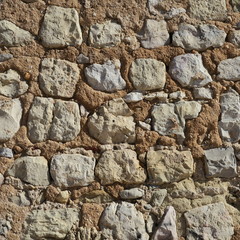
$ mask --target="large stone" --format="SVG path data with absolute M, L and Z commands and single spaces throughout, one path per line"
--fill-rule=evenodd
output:
M 236 46 L 240 48 L 240 30 L 232 30 L 228 35 L 228 41 L 232 43 Z
M 89 157 L 79 154 L 62 154 L 60 155 L 56 155 L 52 157 L 51 163 L 50 172 L 56 186 L 63 187 L 88 186 L 86 185 L 88 185 L 94 181 L 94 177 L 95 159 L 91 157 Z
M 121 65 L 119 60 L 114 62 L 111 62 L 110 60 L 102 64 L 97 64 L 89 65 L 91 66 L 85 68 L 85 74 L 88 83 L 93 89 L 108 92 L 113 92 L 124 89 L 126 87 L 126 83 L 122 77 L 121 76 L 120 69 Z
M 68 46 L 70 45 L 75 46 L 81 45 L 82 41 L 82 34 L 79 22 L 79 18 L 78 13 L 75 8 L 66 8 L 55 6 L 48 6 L 48 7 L 44 16 L 43 22 L 40 31 L 39 35 L 43 45 L 48 48 L 58 48 Z
M 232 235 L 234 234 L 233 221 L 231 217 L 226 209 L 224 204 L 220 202 L 220 203 L 211 204 L 189 210 L 189 211 L 183 214 L 186 220 L 187 228 L 187 239 L 190 240 L 202 239 L 203 240 L 212 240 L 216 239 L 223 240 L 230 240 Z
M 204 86 L 210 82 L 212 81 L 212 79 L 206 68 L 204 67 L 202 62 L 202 58 L 200 54 L 183 54 L 185 55 L 181 55 L 174 57 L 174 58 L 171 62 L 169 68 L 169 72 L 174 80 L 178 81 L 183 87 L 200 87 Z
M 163 20 L 158 21 L 150 19 L 147 19 L 143 28 L 139 34 L 139 39 L 140 37 L 141 44 L 144 48 L 151 49 L 166 45 L 170 43 L 170 39 L 169 34 L 167 28 L 167 23 Z
M 135 239 L 143 240 L 147 240 L 150 238 L 146 232 L 145 226 L 145 222 L 143 216 L 141 212 L 137 211 L 133 204 L 125 202 L 117 203 L 113 202 L 108 206 L 105 209 L 101 217 L 99 224 L 102 231 L 106 231 L 110 232 L 114 240 L 137 240 Z M 111 238 L 106 238 L 109 239 Z
M 179 27 L 178 31 L 175 31 L 173 35 L 173 45 L 175 46 L 179 46 L 189 51 L 194 50 L 203 51 L 210 47 L 219 47 L 223 45 L 225 41 L 226 35 L 225 31 L 219 29 L 216 27 L 217 26 L 204 24 L 205 25 L 200 25 L 196 27 L 192 25 L 183 23 L 185 24 L 180 24 Z
M 40 156 L 35 157 L 27 156 L 25 157 L 21 157 L 15 160 L 13 165 L 11 169 L 8 170 L 8 175 L 18 178 L 25 182 L 38 186 L 38 185 L 45 186 L 49 185 L 50 181 L 49 174 L 48 166 L 48 162 L 44 157 Z
M 79 210 L 76 208 L 63 208 L 65 209 L 37 210 L 33 210 L 27 217 L 24 223 L 23 239 L 27 240 L 38 239 L 64 239 L 70 231 L 74 224 L 78 223 L 79 219 Z
M 129 76 L 132 82 L 134 87 L 138 90 L 151 90 L 160 89 L 164 88 L 164 87 L 166 80 L 166 68 L 164 63 L 160 61 L 158 61 L 154 59 L 146 59 L 142 58 L 144 59 L 136 59 L 131 65 L 129 73 Z
M 50 58 L 44 58 L 41 64 L 39 79 L 40 86 L 44 93 L 50 96 L 59 97 L 71 98 L 74 94 L 76 85 L 79 79 L 79 69 L 77 65 L 77 64 L 69 62 L 69 61 Z
M 12 138 L 19 129 L 20 127 L 20 122 L 22 115 L 22 110 L 21 103 L 19 99 L 15 99 L 11 100 L 8 99 L 4 100 L 0 100 L 0 142 L 5 142 Z
M 90 27 L 89 38 L 89 42 L 91 46 L 99 48 L 116 46 L 116 45 L 120 44 L 123 37 L 123 35 L 121 25 L 118 24 L 110 21 L 106 21 L 106 22 L 93 25 Z
M 1 20 L 0 23 L 0 46 L 10 47 L 23 46 L 33 42 L 33 37 L 29 32 L 22 29 L 16 26 L 16 25 L 9 21 L 5 20 Z
M 240 57 L 235 57 L 237 58 L 228 59 L 221 61 L 218 66 L 217 70 L 219 74 L 218 75 L 218 79 L 233 81 L 239 81 L 240 79 Z
M 170 183 L 178 181 L 192 176 L 193 172 L 194 164 L 192 156 L 190 151 L 182 151 L 182 152 L 175 150 L 157 150 L 159 151 L 150 150 L 147 154 L 147 169 L 149 177 L 150 182 L 154 184 L 159 185 L 166 183 Z
M 101 184 L 105 185 L 110 184 L 117 182 L 124 184 L 138 184 L 143 183 L 146 179 L 146 175 L 144 169 L 140 165 L 135 151 L 128 149 L 124 149 L 126 150 L 105 151 L 101 156 L 97 164 L 95 171 L 96 175 L 100 180 Z

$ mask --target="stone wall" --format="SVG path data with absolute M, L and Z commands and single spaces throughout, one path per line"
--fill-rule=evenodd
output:
M 193 240 L 197 239 L 220 240 L 240 239 L 240 194 L 238 162 L 240 158 L 240 10 L 239 0 L 101 0 L 0 0 L 0 239 L 19 240 L 61 239 L 72 240 L 148 240 Z

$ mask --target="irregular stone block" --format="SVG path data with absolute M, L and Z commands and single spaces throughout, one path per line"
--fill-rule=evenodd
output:
M 154 190 L 152 196 L 151 201 L 151 205 L 155 207 L 160 207 L 162 204 L 164 200 L 167 195 L 167 190 L 165 189 L 156 189 L 158 190 Z
M 41 63 L 41 65 L 39 79 L 40 86 L 44 93 L 48 95 L 48 96 L 61 97 L 69 98 L 73 97 L 75 90 L 76 85 L 79 79 L 79 69 L 77 65 L 77 64 L 69 62 L 69 61 L 50 58 L 44 58 Z
M 232 30 L 228 35 L 228 41 L 235 45 L 235 46 L 240 47 L 240 30 Z
M 164 14 L 164 18 L 168 20 L 169 20 L 180 15 L 181 14 L 187 13 L 185 12 L 187 11 L 183 8 L 173 8 L 175 7 L 172 8 Z
M 70 45 L 75 46 L 81 45 L 82 41 L 82 35 L 81 28 L 79 23 L 79 19 L 78 12 L 73 8 L 66 8 L 55 6 L 48 6 L 46 11 L 40 31 L 39 35 L 43 45 L 48 48 L 58 48 L 68 46 Z
M 136 92 L 134 91 L 129 93 L 124 97 L 124 101 L 128 103 L 133 102 L 137 102 L 143 100 L 143 94 L 140 92 Z
M 211 89 L 207 88 L 194 88 L 193 91 L 194 98 L 199 99 L 212 99 L 213 97 L 213 93 Z
M 139 188 L 134 188 L 130 189 L 127 189 L 120 192 L 119 194 L 122 199 L 129 199 L 129 200 L 133 199 L 137 199 L 143 197 L 144 193 L 144 190 L 143 190 Z
M 2 148 L 0 148 L 0 157 L 13 158 L 13 153 L 12 149 L 4 147 Z
M 76 58 L 77 63 L 82 64 L 89 63 L 90 62 L 90 58 L 84 55 L 85 54 L 80 54 L 77 58 L 77 60 Z
M 0 62 L 3 62 L 9 60 L 13 58 L 13 55 L 11 54 L 0 54 Z
M 151 14 L 157 15 L 162 14 L 162 11 L 160 9 L 160 4 L 164 1 L 162 0 L 148 0 L 148 4 L 147 5 Z
M 95 159 L 90 157 L 85 156 L 80 154 L 62 154 L 60 155 L 56 155 L 52 157 L 51 163 L 50 172 L 56 186 L 61 187 L 87 186 L 88 185 L 94 181 L 94 177 Z
M 231 3 L 234 11 L 236 12 L 240 12 L 240 4 L 239 0 L 231 0 Z

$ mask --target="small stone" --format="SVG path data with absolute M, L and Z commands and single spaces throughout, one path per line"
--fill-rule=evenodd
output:
M 48 48 L 59 48 L 69 46 L 77 46 L 81 45 L 82 41 L 82 35 L 81 28 L 79 22 L 79 15 L 75 8 L 65 8 L 57 6 L 48 6 L 42 23 L 39 35 L 43 45 Z
M 189 210 L 189 211 L 183 214 L 186 220 L 187 228 L 187 239 L 191 240 L 200 239 L 207 240 L 211 239 L 215 239 L 230 240 L 232 235 L 234 234 L 233 220 L 226 209 L 224 204 L 220 201 L 219 203 L 211 204 Z
M 160 89 L 164 88 L 164 87 L 166 80 L 166 68 L 164 63 L 156 60 L 154 59 L 146 59 L 142 58 L 144 59 L 136 59 L 131 65 L 129 75 L 132 82 L 136 90 L 153 90 Z
M 144 48 L 151 49 L 166 45 L 170 43 L 170 39 L 169 34 L 167 28 L 167 23 L 163 20 L 158 21 L 150 19 L 147 19 L 142 30 L 141 31 L 138 36 L 141 42 L 141 44 Z
M 0 62 L 3 62 L 9 60 L 13 58 L 13 55 L 11 54 L 0 54 Z
M 80 54 L 77 58 L 76 60 L 78 64 L 85 64 L 90 62 L 90 61 L 89 57 L 85 56 L 84 54 Z
M 177 81 L 184 87 L 202 87 L 211 82 L 213 80 L 212 79 L 206 68 L 204 67 L 202 62 L 202 58 L 200 54 L 183 54 L 185 55 L 181 55 L 174 57 L 174 58 L 171 62 L 169 68 L 169 72 L 173 79 Z
M 174 92 L 169 94 L 169 98 L 176 100 L 180 100 L 186 97 L 186 96 L 185 92 L 179 91 Z
M 167 195 L 167 190 L 165 189 L 157 189 L 159 190 L 154 190 L 152 196 L 151 201 L 151 205 L 154 207 L 160 207 L 162 204 Z
M 13 158 L 13 153 L 12 149 L 4 147 L 2 148 L 0 148 L 0 157 L 11 158 Z
M 89 37 L 89 41 L 90 45 L 97 48 L 112 47 L 120 44 L 123 37 L 123 35 L 121 25 L 118 24 L 110 21 L 106 21 L 106 22 L 99 24 L 92 25 L 90 28 Z
M 240 29 L 240 23 L 239 21 L 236 25 L 236 29 Z
M 143 100 L 143 94 L 140 92 L 134 92 L 134 91 L 129 93 L 124 97 L 124 101 L 128 103 L 133 102 L 137 102 Z
M 183 8 L 171 8 L 169 11 L 164 14 L 164 18 L 168 20 L 169 20 L 182 14 L 186 13 L 186 10 Z
M 114 62 L 113 62 L 109 60 L 103 64 L 97 64 L 89 65 L 91 66 L 85 68 L 85 74 L 87 81 L 90 86 L 96 90 L 108 92 L 113 92 L 124 89 L 126 87 L 126 83 L 122 77 L 121 78 L 120 67 L 121 65 L 119 59 Z
M 121 191 L 120 194 L 119 194 L 122 199 L 129 199 L 127 200 L 137 199 L 143 197 L 144 193 L 144 190 L 143 190 L 139 188 L 131 188 L 133 189 L 129 189 Z
M 21 0 L 26 3 L 30 3 L 37 2 L 39 0 Z
M 236 46 L 240 48 L 240 30 L 232 30 L 228 35 L 228 41 L 235 45 Z
M 207 88 L 194 88 L 193 90 L 193 94 L 195 99 L 204 99 L 208 100 L 213 98 L 213 93 L 211 89 Z
M 77 83 L 79 79 L 79 69 L 77 65 L 77 64 L 69 62 L 69 61 L 50 58 L 44 58 L 42 61 L 40 71 L 39 80 L 40 86 L 44 93 L 50 96 L 59 97 L 71 98 L 75 92 L 75 88 Z
M 161 9 L 161 3 L 164 1 L 162 0 L 148 0 L 148 4 L 147 5 L 151 14 L 156 15 L 160 15 L 164 12 Z
M 139 126 L 145 130 L 146 130 L 150 131 L 151 129 L 151 125 L 141 121 L 138 122 Z
M 0 173 L 0 186 L 3 184 L 4 180 L 4 176 Z
M 150 93 L 146 95 L 144 95 L 144 99 L 148 100 L 149 101 L 153 101 L 151 100 L 157 99 L 162 102 L 167 102 L 168 96 L 168 94 L 162 91 L 158 92 L 156 92 Z
M 239 0 L 231 0 L 231 3 L 234 11 L 236 12 L 240 12 L 240 5 Z
M 113 201 L 113 199 L 108 193 L 103 190 L 95 190 L 81 195 L 79 199 L 80 202 L 87 203 L 95 203 L 99 204 L 111 202 Z
M 66 204 L 67 203 L 70 196 L 69 192 L 67 191 L 61 191 L 57 196 L 55 200 L 55 201 L 59 203 Z

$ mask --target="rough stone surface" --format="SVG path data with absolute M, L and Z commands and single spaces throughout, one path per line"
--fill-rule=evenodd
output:
M 228 41 L 232 43 L 238 47 L 240 47 L 240 30 L 235 30 L 231 31 L 228 35 Z
M 151 198 L 151 205 L 155 207 L 156 205 L 156 207 L 160 207 L 162 204 L 164 200 L 167 195 L 167 190 L 165 189 L 157 189 L 159 190 L 154 190 Z
M 127 199 L 132 200 L 130 199 L 135 199 L 143 197 L 144 193 L 144 190 L 143 190 L 139 188 L 133 188 L 131 189 L 127 189 L 120 192 L 119 194 L 122 199 Z
M 82 34 L 79 22 L 79 18 L 78 13 L 75 9 L 71 8 L 64 8 L 56 6 L 48 6 L 44 18 L 41 28 L 40 33 L 40 37 L 44 46 L 48 48 L 58 48 L 67 46 L 71 45 L 76 46 L 81 45 L 82 41 Z
M 226 35 L 225 31 L 221 30 L 215 26 L 213 25 L 200 25 L 196 27 L 192 25 L 188 24 L 180 24 L 179 27 L 178 31 L 175 31 L 173 35 L 173 45 L 175 46 L 179 46 L 189 51 L 194 50 L 203 51 L 210 47 L 219 47 L 223 45 L 225 41 Z
M 143 100 L 143 94 L 140 92 L 136 92 L 135 91 L 128 93 L 124 98 L 125 102 L 129 103 L 132 102 L 137 102 Z
M 85 56 L 84 54 L 80 54 L 77 58 L 77 60 L 76 58 L 77 63 L 82 64 L 89 63 L 90 61 L 89 57 Z
M 164 63 L 156 60 L 154 59 L 146 59 L 142 58 L 144 59 L 136 59 L 132 64 L 129 73 L 129 75 L 134 87 L 138 90 L 150 90 L 161 89 L 164 87 L 166 80 L 166 68 Z
M 233 7 L 233 10 L 236 12 L 240 12 L 240 4 L 238 0 L 231 0 L 231 3 Z
M 94 177 L 95 159 L 90 157 L 84 156 L 80 154 L 62 154 L 60 155 L 56 155 L 52 157 L 51 163 L 50 172 L 56 186 L 63 187 L 88 186 L 86 185 L 88 185 L 94 181 Z
M 193 94 L 196 99 L 212 99 L 213 97 L 213 93 L 211 89 L 207 88 L 194 88 L 193 90 Z
M 156 151 L 150 150 L 147 154 L 147 169 L 149 177 L 150 182 L 157 185 L 179 181 L 186 178 L 191 177 L 193 173 L 193 159 L 190 151 L 182 151 L 182 152 L 175 150 L 160 150 Z
M 3 184 L 4 180 L 4 176 L 0 173 L 0 186 Z
M 223 203 L 215 203 L 192 209 L 185 213 L 184 216 L 186 220 L 187 228 L 187 239 L 191 240 L 200 239 L 207 240 L 211 239 L 230 240 L 234 232 L 233 229 L 233 222 L 231 217 L 225 207 Z
M 4 147 L 2 148 L 0 148 L 0 157 L 13 158 L 13 153 L 12 149 Z
M 169 72 L 174 80 L 178 81 L 183 87 L 202 87 L 211 82 L 212 80 L 211 76 L 203 65 L 202 60 L 202 58 L 200 54 L 183 54 L 185 55 L 180 55 L 175 57 L 171 62 L 169 68 Z
M 3 62 L 9 60 L 13 58 L 13 55 L 11 54 L 6 54 L 8 53 L 4 54 L 0 54 L 0 62 Z
M 95 172 L 98 177 L 103 185 L 110 184 L 117 182 L 124 184 L 138 184 L 143 183 L 146 179 L 146 175 L 144 169 L 141 167 L 137 158 L 137 154 L 133 150 L 128 149 L 124 150 L 106 151 L 101 155 L 96 167 Z

